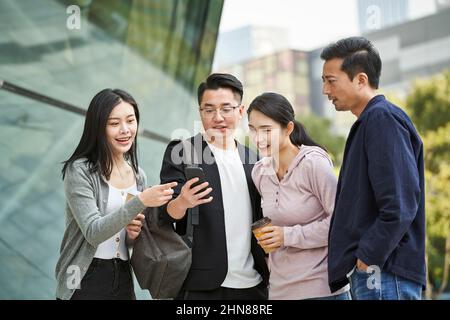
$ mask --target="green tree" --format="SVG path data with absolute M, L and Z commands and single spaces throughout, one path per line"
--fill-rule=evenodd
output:
M 415 83 L 413 91 L 409 95 L 406 100 L 406 104 L 410 113 L 411 117 L 417 128 L 420 132 L 424 132 L 436 129 L 447 124 L 450 120 L 449 104 L 450 102 L 450 71 L 448 70 L 430 80 L 420 80 Z
M 450 71 L 445 71 L 444 73 L 428 80 L 417 81 L 413 86 L 412 90 L 406 99 L 407 111 L 422 137 L 424 145 L 426 196 L 427 250 L 428 284 L 429 289 L 427 293 L 429 297 L 438 295 L 444 291 L 448 284 L 450 261 L 450 207 L 449 203 L 450 195 Z
M 335 166 L 339 166 L 342 162 L 342 159 L 345 142 L 345 137 L 340 136 L 335 134 L 331 132 L 331 121 L 325 118 L 321 118 L 312 114 L 306 116 L 302 116 L 301 119 L 298 119 L 304 126 L 308 134 L 313 140 L 327 149 L 333 161 Z
M 450 198 L 450 123 L 449 121 L 446 126 L 442 127 L 435 131 L 429 131 L 423 138 L 425 149 L 425 156 L 426 200 L 427 224 L 427 245 L 429 276 L 429 287 L 430 285 L 429 295 L 438 295 L 442 293 L 448 285 L 450 261 L 450 203 L 448 200 Z

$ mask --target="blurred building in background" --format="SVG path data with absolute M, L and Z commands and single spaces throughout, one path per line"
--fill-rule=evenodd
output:
M 141 118 L 139 143 L 140 165 L 147 173 L 150 184 L 158 183 L 162 156 L 173 131 L 180 127 L 193 131 L 193 123 L 197 119 L 196 90 L 198 83 L 210 73 L 223 4 L 223 0 L 206 1 L 200 0 L 126 0 L 118 1 L 96 0 L 45 0 L 25 1 L 1 0 L 0 5 L 0 125 L 0 191 L 0 299 L 54 299 L 55 289 L 54 270 L 65 225 L 64 216 L 65 200 L 60 172 L 62 162 L 68 158 L 81 137 L 84 120 L 82 114 L 95 94 L 103 88 L 120 88 L 132 93 L 140 106 Z
M 383 63 L 383 68 L 381 80 L 381 84 L 384 90 L 389 91 L 394 91 L 405 94 L 408 89 L 411 82 L 417 78 L 429 77 L 447 68 L 450 68 L 450 7 L 439 11 L 435 14 L 386 29 L 365 34 L 372 41 L 379 50 Z
M 450 0 L 435 0 L 436 8 L 438 11 L 441 10 L 445 10 L 446 8 L 450 7 Z
M 214 59 L 214 69 L 222 69 L 254 59 L 271 54 L 289 48 L 289 33 L 283 28 L 268 26 L 245 26 L 236 29 L 220 33 L 217 42 L 217 47 Z
M 380 88 L 381 92 L 393 94 L 402 97 L 406 96 L 412 82 L 418 78 L 427 78 L 450 68 L 450 8 L 443 8 L 434 14 L 387 28 L 364 34 L 363 35 L 373 42 L 379 51 L 383 64 L 380 82 Z M 311 94 L 311 104 L 315 106 L 313 110 L 319 110 L 321 114 L 328 117 L 334 121 L 335 128 L 338 133 L 346 134 L 354 121 L 354 117 L 348 113 L 334 111 L 334 107 L 321 92 L 322 88 L 322 81 L 321 77 L 323 61 L 319 58 L 323 47 L 309 53 L 311 70 L 310 82 Z
M 233 73 L 243 81 L 245 90 L 244 97 L 244 103 L 248 104 L 255 97 L 265 91 L 276 91 L 286 96 L 291 102 L 300 117 L 310 112 L 320 117 L 329 118 L 332 122 L 332 127 L 335 133 L 346 136 L 355 119 L 351 113 L 336 112 L 334 107 L 322 93 L 322 72 L 323 62 L 320 57 L 323 47 L 306 52 L 290 49 L 286 49 L 263 56 L 254 56 L 242 61 L 226 66 L 214 65 L 217 71 Z M 381 92 L 392 93 L 401 97 L 406 95 L 413 79 L 432 76 L 450 67 L 450 8 L 442 3 L 436 13 L 413 20 L 407 20 L 407 16 L 400 15 L 390 26 L 362 34 L 374 42 L 375 46 L 379 49 L 383 64 L 380 86 Z M 407 1 L 378 1 L 381 7 L 389 11 L 389 5 L 397 6 L 394 12 L 407 12 Z M 360 1 L 360 5 L 377 2 L 375 1 Z M 221 52 L 217 52 L 216 57 L 220 56 Z M 229 41 L 234 42 L 230 37 Z
M 357 0 L 358 12 L 358 20 L 360 32 L 364 33 L 385 28 L 397 24 L 407 21 L 409 16 L 409 0 Z
M 292 104 L 297 114 L 303 114 L 311 112 L 310 103 L 308 54 L 302 51 L 287 49 L 257 58 L 252 59 L 223 68 L 219 70 L 221 72 L 230 73 L 236 76 L 243 82 L 244 88 L 244 104 L 248 106 L 251 101 L 258 95 L 264 92 L 273 91 L 284 95 Z

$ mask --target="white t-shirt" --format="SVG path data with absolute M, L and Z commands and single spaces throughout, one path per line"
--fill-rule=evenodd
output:
M 258 285 L 262 280 L 261 276 L 254 268 L 254 261 L 251 251 L 251 236 L 252 210 L 248 187 L 244 169 L 237 148 L 226 150 L 221 149 L 209 144 L 209 146 L 214 156 L 219 172 L 221 183 L 222 195 L 224 210 L 225 226 L 228 262 L 228 271 L 222 286 L 232 288 L 249 288 Z
M 126 239 L 126 231 L 124 227 L 115 235 L 107 240 L 103 242 L 98 246 L 94 258 L 107 259 L 119 258 L 123 260 L 128 260 L 129 256 L 125 241 Z M 109 184 L 108 183 L 109 188 L 108 203 L 106 209 L 106 214 L 110 214 L 118 209 L 125 203 L 128 192 L 133 195 L 137 195 L 138 193 L 136 183 L 129 188 L 123 189 L 118 189 Z

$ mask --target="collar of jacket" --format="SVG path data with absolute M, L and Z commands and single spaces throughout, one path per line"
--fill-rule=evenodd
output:
M 374 96 L 367 104 L 366 106 L 358 118 L 356 122 L 362 121 L 367 115 L 369 110 L 375 105 L 380 102 L 386 100 L 384 95 L 379 94 L 379 95 Z

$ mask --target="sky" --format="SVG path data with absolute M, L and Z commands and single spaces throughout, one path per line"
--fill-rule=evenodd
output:
M 225 0 L 220 27 L 220 32 L 234 29 L 248 25 L 285 27 L 289 33 L 292 48 L 306 50 L 313 50 L 339 38 L 359 34 L 356 0 L 236 0 Z M 433 12 L 435 8 L 434 0 L 410 0 L 410 17 L 416 18 Z

